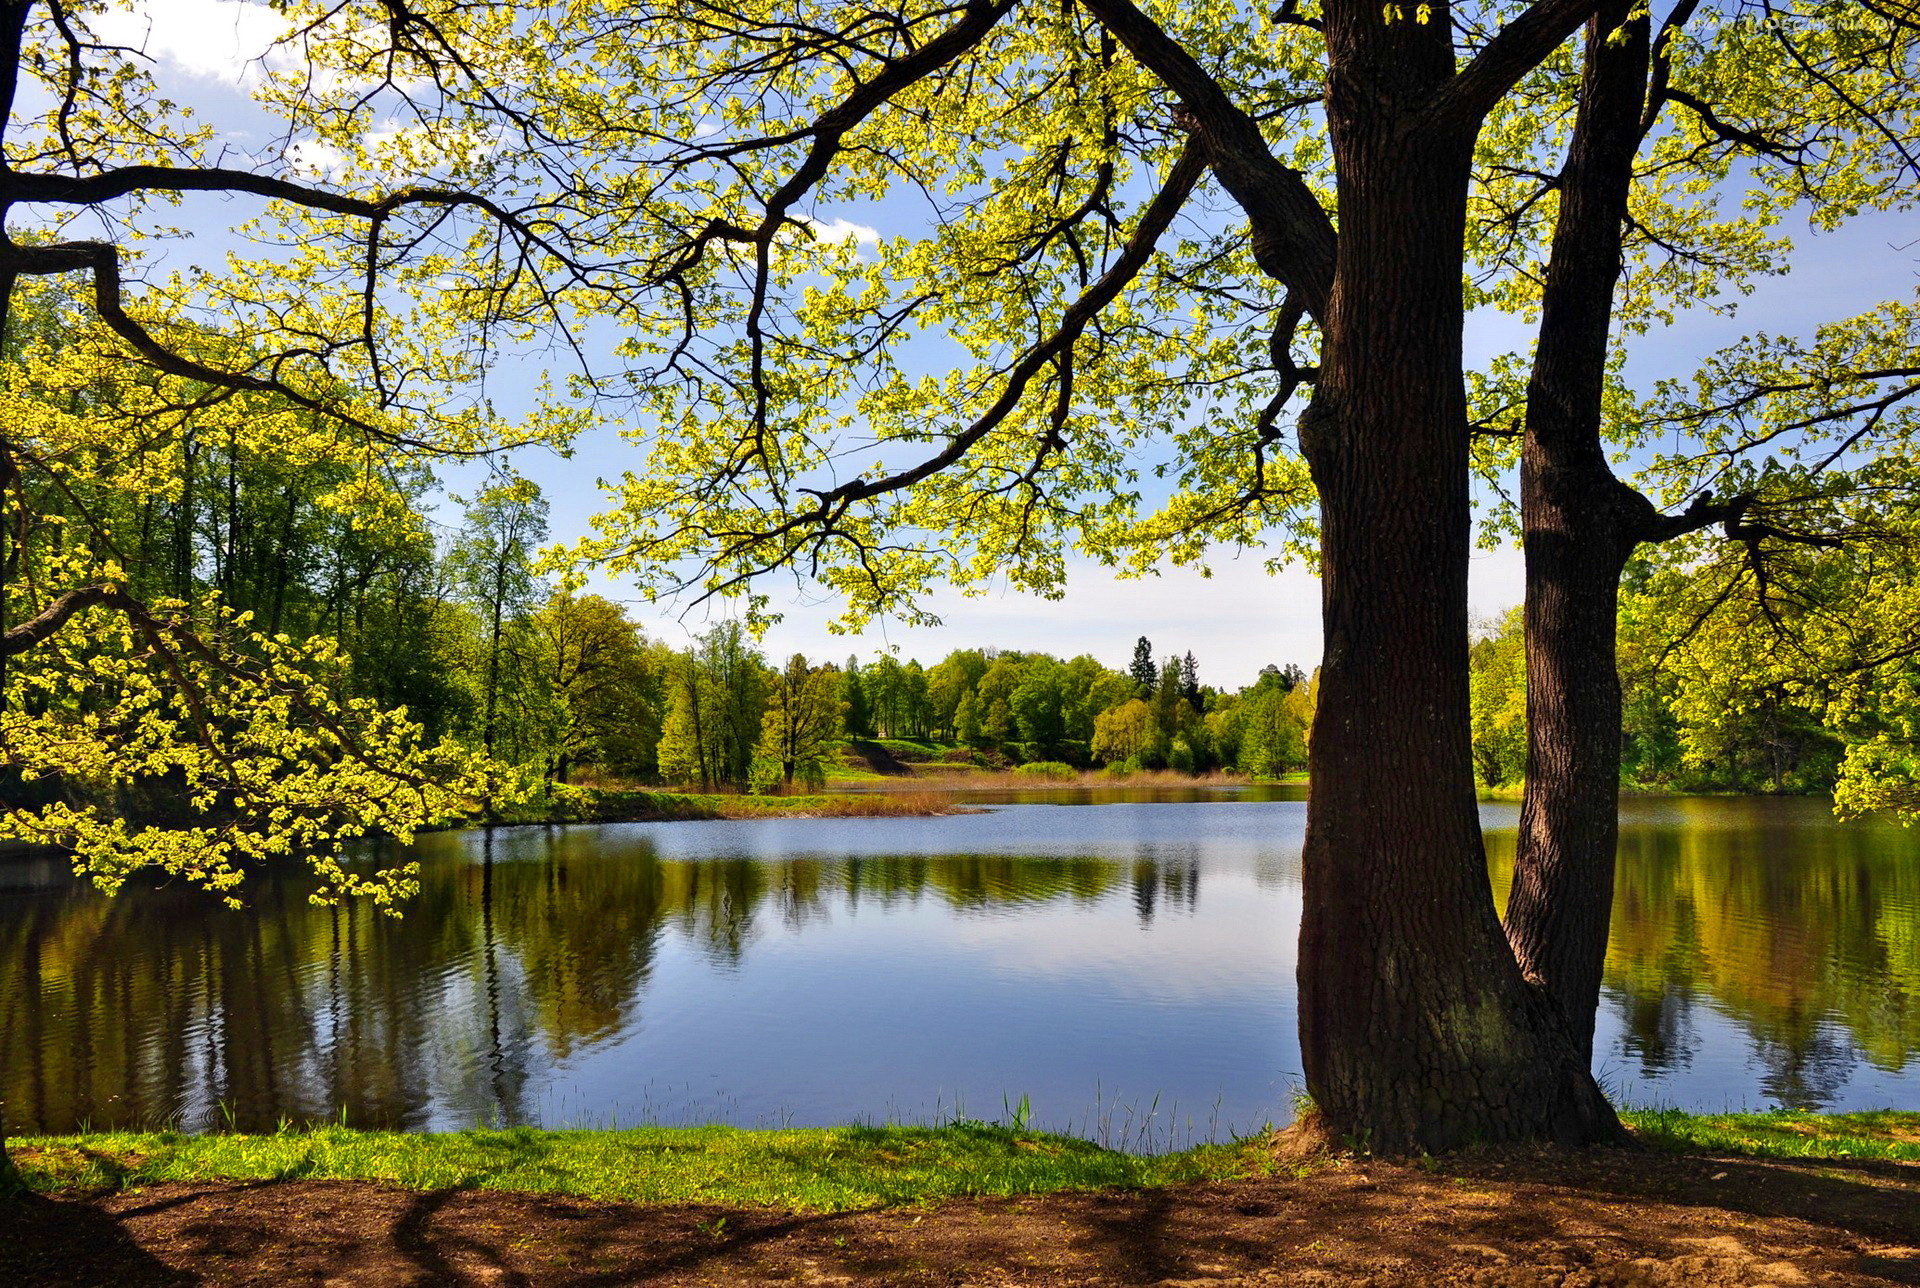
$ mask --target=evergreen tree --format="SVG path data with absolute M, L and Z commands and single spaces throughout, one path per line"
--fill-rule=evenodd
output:
M 841 696 L 845 712 L 845 728 L 850 737 L 869 738 L 875 735 L 874 717 L 867 686 L 856 657 L 850 655 L 840 678 Z
M 1164 760 L 1170 751 L 1174 740 L 1191 717 L 1190 709 L 1183 700 L 1180 659 L 1170 656 L 1162 663 L 1151 701 L 1159 736 L 1158 747 L 1160 758 Z
M 1137 641 L 1129 669 L 1129 673 L 1143 696 L 1150 696 L 1154 693 L 1159 676 L 1159 671 L 1154 661 L 1150 641 L 1143 635 Z

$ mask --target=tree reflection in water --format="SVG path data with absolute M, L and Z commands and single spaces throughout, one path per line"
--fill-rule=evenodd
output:
M 1603 1002 L 1622 1020 L 1622 1051 L 1644 1076 L 1671 1079 L 1700 1053 L 1700 1006 L 1732 1019 L 1745 1031 L 1757 1077 L 1744 1102 L 1816 1107 L 1832 1104 L 1859 1065 L 1906 1074 L 1920 1052 L 1920 837 L 1880 824 L 1838 824 L 1821 801 L 1807 799 L 1679 798 L 1626 801 Z M 1512 832 L 1489 836 L 1496 891 L 1502 901 L 1511 878 Z
M 1086 943 L 1150 957 L 1169 927 L 1243 914 L 1251 892 L 1297 884 L 1297 868 L 1269 864 L 1200 904 L 1201 877 L 1219 857 L 1198 843 L 1076 857 L 987 854 L 818 857 L 663 857 L 649 829 L 530 829 L 422 838 L 422 891 L 397 920 L 363 907 L 314 907 L 299 873 L 260 874 L 237 915 L 186 889 L 158 888 L 102 899 L 47 862 L 0 866 L 0 1092 L 21 1131 L 168 1123 L 270 1130 L 283 1117 L 402 1127 L 543 1120 L 555 1069 L 587 1061 L 642 1033 L 649 1008 L 698 1006 L 761 951 L 850 953 L 846 987 L 883 1019 L 917 1004 L 889 974 L 906 957 L 853 957 L 851 926 L 894 936 L 859 952 L 913 954 L 926 916 L 958 928 L 1085 912 Z M 1834 825 L 1818 802 L 1720 800 L 1628 801 L 1603 1004 L 1618 1022 L 1613 1060 L 1671 1090 L 1727 1058 L 1722 1031 L 1738 1034 L 1746 1082 L 1696 1099 L 1828 1105 L 1863 1068 L 1920 1079 L 1920 840 L 1893 829 Z M 1510 880 L 1512 833 L 1489 831 L 1496 890 Z M 816 996 L 818 1041 L 831 1044 L 838 997 Z M 1160 1045 L 1205 1041 L 1204 1026 L 1190 1023 Z M 670 985 L 656 979 L 669 946 L 678 965 Z M 1281 969 L 1259 984 L 1280 995 L 1292 986 Z M 620 1048 L 620 1059 L 645 1064 L 645 1050 Z M 1073 946 L 1043 943 L 1049 964 Z M 1292 936 L 1277 909 L 1272 936 Z
M 270 1130 L 283 1118 L 421 1127 L 430 1094 L 454 1105 L 454 1116 L 475 1123 L 530 1121 L 527 1088 L 549 1067 L 633 1027 L 662 935 L 675 930 L 722 967 L 739 965 L 767 918 L 793 932 L 827 918 L 833 903 L 884 907 L 934 896 L 960 912 L 998 904 L 1101 899 L 1122 877 L 1108 861 L 981 857 L 766 861 L 747 858 L 661 861 L 645 838 L 628 837 L 610 854 L 589 829 L 518 829 L 472 835 L 451 855 L 443 838 L 427 838 L 419 895 L 396 920 L 362 906 L 314 907 L 310 884 L 294 873 L 259 874 L 248 886 L 246 911 L 235 915 L 196 892 L 158 887 L 107 900 L 43 866 L 33 888 L 9 890 L 0 910 L 0 1008 L 7 1030 L 3 1083 L 13 1122 L 23 1131 L 172 1123 Z M 1165 878 L 1189 901 L 1199 878 L 1192 872 Z

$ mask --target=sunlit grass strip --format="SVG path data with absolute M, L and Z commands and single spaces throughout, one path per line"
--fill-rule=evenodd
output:
M 941 1128 L 881 1127 L 763 1130 L 720 1127 L 553 1131 L 525 1128 L 432 1134 L 317 1127 L 265 1135 L 122 1132 L 11 1140 L 21 1173 L 30 1187 L 43 1193 L 103 1193 L 166 1182 L 333 1179 L 382 1183 L 417 1189 L 479 1188 L 564 1194 L 591 1199 L 767 1206 L 817 1212 L 923 1204 L 959 1197 L 1036 1195 L 1068 1190 L 1133 1189 L 1265 1174 L 1278 1165 L 1262 1142 L 1202 1146 L 1175 1154 L 1133 1156 L 1080 1140 L 974 1123 Z M 1920 1163 L 1920 1113 L 1891 1111 L 1830 1115 L 1792 1111 L 1705 1116 L 1662 1109 L 1621 1114 L 1642 1142 L 1680 1152 L 1795 1159 L 1862 1159 Z
M 720 1127 L 566 1131 L 520 1129 L 434 1134 L 356 1130 L 326 1126 L 271 1134 L 99 1133 L 81 1136 L 15 1139 L 16 1160 L 28 1184 L 37 1191 L 97 1193 L 173 1181 L 334 1179 L 377 1182 L 418 1189 L 476 1188 L 559 1193 L 595 1199 L 775 1206 L 791 1210 L 828 1212 L 877 1206 L 917 1205 L 954 1197 L 1035 1195 L 1067 1190 L 1134 1188 L 1234 1177 L 1263 1167 L 1257 1148 L 1207 1145 L 1175 1155 L 1143 1156 L 1114 1152 L 1081 1140 L 994 1127 L 964 1125 L 937 1129 L 899 1127 L 757 1130 Z
M 1890 1110 L 1840 1114 L 1780 1110 L 1758 1113 L 1693 1115 L 1673 1109 L 1623 1112 L 1621 1117 L 1643 1142 L 1681 1152 L 1733 1154 L 1784 1159 L 1861 1159 L 1920 1163 L 1920 1113 Z

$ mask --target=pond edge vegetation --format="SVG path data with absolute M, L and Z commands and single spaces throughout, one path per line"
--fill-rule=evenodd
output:
M 1010 1125 L 963 1121 L 937 1127 L 889 1125 L 764 1129 L 717 1126 L 546 1130 L 524 1127 L 437 1133 L 353 1129 L 336 1123 L 286 1128 L 274 1133 L 105 1132 L 15 1139 L 15 1161 L 29 1190 L 46 1195 L 89 1197 L 170 1182 L 341 1180 L 424 1190 L 491 1189 L 634 1202 L 767 1206 L 808 1213 L 923 1205 L 959 1198 L 1032 1196 L 1074 1190 L 1137 1189 L 1310 1171 L 1342 1162 L 1338 1155 L 1302 1156 L 1279 1147 L 1271 1129 L 1240 1140 L 1164 1154 L 1129 1154 L 1074 1137 L 1034 1132 Z M 1886 1111 L 1827 1114 L 1790 1110 L 1713 1115 L 1658 1108 L 1621 1114 L 1640 1146 L 1673 1153 L 1798 1160 L 1822 1159 L 1920 1164 L 1920 1112 Z

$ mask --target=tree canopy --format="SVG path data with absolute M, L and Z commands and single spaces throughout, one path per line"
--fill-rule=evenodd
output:
M 1755 336 L 1649 392 L 1624 377 L 1629 349 L 1690 303 L 1731 300 L 1788 261 L 1782 221 L 1805 214 L 1819 228 L 1911 202 L 1920 155 L 1920 16 L 1907 0 L 1680 0 L 1657 11 L 1622 0 L 1251 7 L 1100 0 L 884 5 L 286 0 L 252 88 L 275 144 L 243 158 L 161 90 L 107 0 L 8 0 L 0 268 L 9 409 L 0 426 L 8 756 L 28 775 L 87 753 L 95 778 L 183 775 L 201 812 L 239 820 L 146 835 L 61 803 L 8 814 L 7 827 L 118 863 L 129 852 L 219 884 L 222 836 L 259 854 L 432 818 L 486 789 L 484 763 L 426 743 L 407 716 L 335 695 L 332 644 L 261 632 L 229 599 L 135 587 L 115 550 L 128 518 L 91 500 L 120 488 L 189 496 L 188 428 L 227 437 L 227 459 L 347 461 L 341 504 L 391 539 L 405 471 L 518 442 L 560 442 L 589 417 L 622 419 L 643 451 L 576 554 L 649 590 L 741 595 L 781 568 L 839 594 L 854 625 L 881 611 L 920 621 L 930 585 L 1059 591 L 1070 551 L 1136 571 L 1231 546 L 1317 560 L 1325 578 L 1326 661 L 1317 685 L 1302 965 L 1305 1072 L 1329 1122 L 1394 1150 L 1518 1136 L 1603 1137 L 1611 1121 L 1584 1061 L 1606 914 L 1619 727 L 1613 627 L 1620 571 L 1642 543 L 1715 608 L 1748 590 L 1763 624 L 1826 648 L 1801 592 L 1850 575 L 1818 556 L 1841 548 L 1869 580 L 1904 559 L 1916 367 L 1906 299 L 1797 337 Z M 1495 921 L 1473 809 L 1466 583 L 1473 470 L 1497 489 L 1518 464 L 1522 496 L 1478 514 L 1489 537 L 1520 528 L 1527 542 L 1528 804 L 1508 928 Z M 712 695 L 683 680 L 668 732 L 720 777 L 745 777 L 760 735 L 732 681 Z M 986 669 L 965 722 L 991 738 L 1056 736 L 1064 718 L 1043 684 Z M 202 193 L 253 204 L 235 242 L 172 272 L 139 253 Z M 1912 769 L 1910 734 L 1888 710 L 1848 762 L 1867 795 Z M 1538 343 L 1467 372 L 1461 334 L 1469 309 L 1506 313 Z M 511 350 L 551 370 L 510 418 L 494 408 L 484 374 Z M 1908 629 L 1893 616 L 1844 655 L 1875 667 L 1904 659 Z M 1154 680 L 1155 700 L 1194 713 L 1177 666 Z

